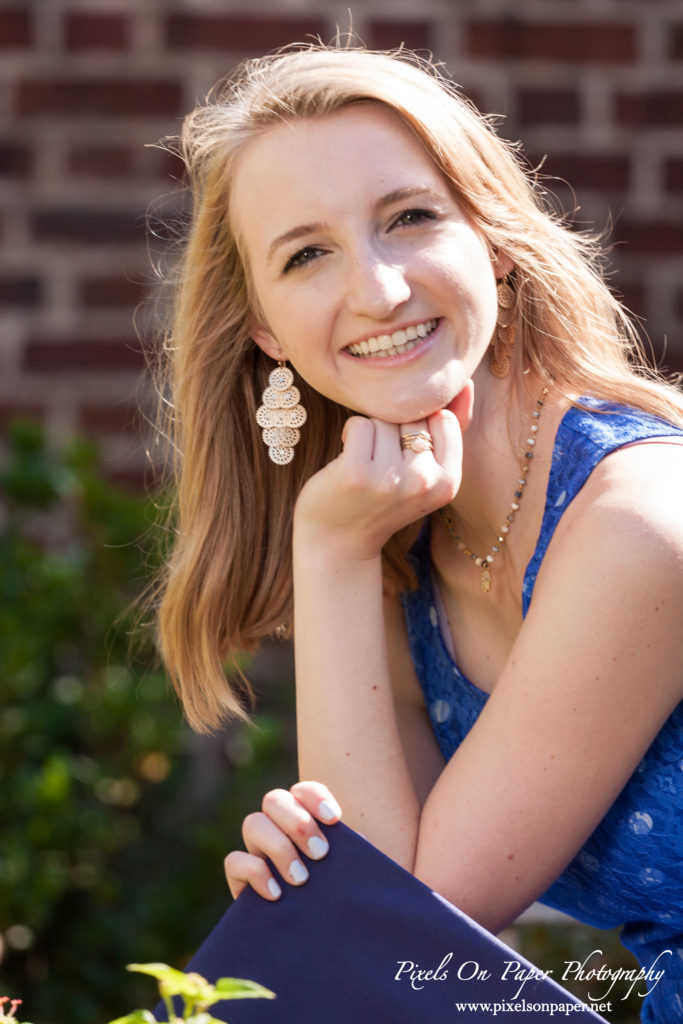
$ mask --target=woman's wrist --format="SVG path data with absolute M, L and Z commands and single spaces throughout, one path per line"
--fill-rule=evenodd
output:
M 334 570 L 360 562 L 369 562 L 380 560 L 385 540 L 366 531 L 354 530 L 352 524 L 344 527 L 318 523 L 295 511 L 293 535 L 293 547 L 295 566 L 298 561 L 313 562 L 321 568 L 327 565 Z
M 293 548 L 294 570 L 304 567 L 316 572 L 316 577 L 320 580 L 320 575 L 328 573 L 337 577 L 349 571 L 354 573 L 359 569 L 381 566 L 382 547 L 375 542 L 349 536 L 334 536 L 332 531 L 327 531 L 295 525 Z

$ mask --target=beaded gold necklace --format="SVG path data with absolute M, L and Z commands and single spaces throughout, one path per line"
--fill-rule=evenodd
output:
M 482 569 L 481 580 L 481 589 L 485 594 L 491 590 L 493 582 L 491 571 L 491 566 L 502 549 L 516 514 L 520 507 L 519 502 L 523 496 L 531 463 L 534 456 L 533 449 L 536 444 L 536 436 L 542 407 L 549 388 L 545 386 L 536 402 L 537 408 L 533 412 L 529 435 L 526 440 L 527 447 L 521 458 L 520 474 L 510 507 L 495 543 L 486 557 L 478 556 L 468 548 L 456 531 L 451 516 L 446 508 L 439 509 L 439 513 L 449 535 L 466 557 L 470 559 Z

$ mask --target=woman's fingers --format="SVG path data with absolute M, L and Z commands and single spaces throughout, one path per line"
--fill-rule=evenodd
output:
M 270 900 L 277 900 L 281 895 L 281 888 L 273 876 L 267 863 L 262 857 L 250 854 L 240 850 L 236 850 L 228 854 L 224 861 L 225 872 L 231 894 L 235 900 L 248 885 L 264 898 Z
M 382 421 L 353 417 L 346 421 L 343 433 L 345 462 L 369 473 L 368 482 L 376 475 L 383 482 L 387 471 L 398 481 L 407 469 L 406 482 L 413 478 L 413 466 L 420 477 L 425 472 L 431 483 L 441 483 L 441 474 L 429 474 L 429 461 L 433 459 L 440 468 L 459 485 L 462 462 L 462 432 L 471 420 L 473 388 L 470 381 L 447 409 L 441 410 L 426 419 L 396 425 Z
M 348 420 L 343 432 L 344 449 L 340 455 L 308 480 L 297 501 L 294 532 L 295 550 L 319 548 L 332 558 L 360 561 L 376 558 L 392 535 L 452 501 L 460 486 L 462 451 L 459 423 L 452 413 L 440 411 L 428 419 L 399 424 L 353 416 Z M 440 416 L 451 423 L 439 423 Z M 401 436 L 409 437 L 402 445 Z
M 322 845 L 313 844 L 311 848 L 307 848 L 311 839 L 320 839 L 316 836 L 305 836 L 303 822 L 297 822 L 293 819 L 282 825 L 278 824 L 265 813 L 260 812 L 248 816 L 243 823 L 243 835 L 246 848 L 249 853 L 259 856 L 266 856 L 274 865 L 283 879 L 292 885 L 300 885 L 308 879 L 308 872 L 301 858 L 301 852 L 306 852 L 310 858 L 318 859 L 327 852 L 327 841 Z M 293 831 L 296 835 L 297 844 L 290 836 Z
M 462 432 L 460 424 L 454 413 L 447 410 L 442 410 L 430 418 L 429 425 L 434 447 L 433 457 L 446 474 L 459 483 L 462 470 Z
M 373 464 L 378 468 L 393 468 L 398 471 L 417 456 L 432 449 L 429 426 L 426 420 L 422 420 L 397 426 L 388 422 L 360 417 L 351 417 L 345 424 L 342 435 L 345 461 L 361 465 Z
M 357 469 L 364 465 L 368 485 L 374 480 L 380 495 L 392 494 L 391 515 L 400 508 L 395 502 L 395 496 L 416 506 L 410 514 L 415 518 L 428 513 L 453 499 L 460 485 L 462 470 L 462 429 L 460 421 L 453 411 L 441 410 L 428 418 L 397 425 L 378 420 L 366 421 L 365 432 L 361 435 L 361 424 L 349 431 L 348 447 Z M 454 403 L 465 421 L 468 417 L 471 404 L 471 386 L 463 390 L 462 398 Z M 374 429 L 372 451 L 370 455 L 370 428 Z
M 352 460 L 362 462 L 370 461 L 373 457 L 375 438 L 375 430 L 374 421 L 365 417 L 354 416 L 345 421 L 342 433 L 343 454 L 346 460 Z
M 301 781 L 296 783 L 290 788 L 289 792 L 311 815 L 327 824 L 336 823 L 342 816 L 342 811 L 337 801 L 324 784 L 313 781 Z
M 402 424 L 399 429 L 399 441 L 404 461 L 411 462 L 431 453 L 434 447 L 429 425 L 425 419 L 410 423 Z
M 473 415 L 474 395 L 474 384 L 472 380 L 469 380 L 461 392 L 460 391 L 446 408 L 455 415 L 463 432 L 468 428 L 472 420 Z
M 417 474 L 428 483 L 437 504 L 451 501 L 459 488 L 462 471 L 462 433 L 459 421 L 453 412 L 443 409 L 424 420 L 400 425 L 400 442 L 406 467 L 409 471 Z
M 264 830 L 276 840 L 270 829 L 275 829 L 278 834 L 288 837 L 289 843 L 275 862 L 279 871 L 281 864 L 286 864 L 286 857 L 295 846 L 313 860 L 321 859 L 328 852 L 328 841 L 317 825 L 316 818 L 331 823 L 340 817 L 341 812 L 335 800 L 321 783 L 296 783 L 290 790 L 273 790 L 266 794 L 262 803 L 262 811 L 270 826 L 263 825 Z M 289 873 L 295 885 L 304 880 L 301 876 L 302 865 L 297 864 Z M 249 843 L 249 837 L 245 829 L 245 841 Z
M 311 782 L 297 783 L 290 791 L 281 789 L 268 792 L 262 801 L 262 811 L 248 815 L 243 822 L 243 836 L 247 852 L 234 851 L 227 856 L 224 863 L 226 875 L 232 896 L 237 897 L 248 884 L 264 898 L 272 900 L 280 897 L 281 890 L 269 867 L 268 860 L 274 865 L 283 880 L 294 886 L 303 884 L 308 879 L 308 870 L 301 854 L 318 861 L 328 853 L 329 843 L 316 823 L 316 819 L 331 824 L 340 819 L 341 811 L 335 799 L 322 784 Z

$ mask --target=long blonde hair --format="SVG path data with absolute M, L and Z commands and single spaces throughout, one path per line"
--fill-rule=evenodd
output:
M 231 187 L 236 160 L 250 140 L 281 120 L 322 116 L 359 101 L 377 102 L 395 111 L 414 132 L 449 183 L 457 200 L 494 247 L 514 262 L 518 316 L 517 340 L 512 373 L 517 395 L 522 396 L 526 371 L 551 374 L 562 394 L 598 394 L 683 424 L 683 404 L 676 389 L 632 361 L 638 339 L 628 318 L 601 278 L 599 248 L 591 238 L 569 230 L 548 208 L 537 182 L 524 168 L 515 147 L 501 140 L 437 67 L 408 52 L 378 53 L 359 48 L 316 45 L 294 47 L 241 65 L 233 75 L 216 86 L 205 103 L 187 116 L 179 139 L 167 142 L 185 160 L 193 202 L 191 220 L 177 272 L 172 320 L 165 343 L 164 434 L 171 439 L 175 460 L 174 543 L 159 590 L 159 631 L 161 652 L 192 727 L 207 732 L 229 715 L 246 716 L 240 701 L 227 684 L 223 664 L 234 651 L 247 650 L 290 619 L 292 608 L 291 537 L 293 506 L 305 481 L 339 453 L 341 429 L 348 412 L 301 382 L 302 400 L 310 419 L 293 463 L 284 468 L 270 463 L 254 417 L 273 362 L 250 340 L 248 324 L 256 310 L 248 274 L 231 222 Z M 396 536 L 385 549 L 385 578 L 397 589 L 411 585 L 403 539 Z

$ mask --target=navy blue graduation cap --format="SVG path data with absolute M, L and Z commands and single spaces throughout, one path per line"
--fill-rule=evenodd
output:
M 309 863 L 310 879 L 299 888 L 282 883 L 282 898 L 276 902 L 265 901 L 248 887 L 231 906 L 185 970 L 202 973 L 211 982 L 225 975 L 257 982 L 276 992 L 275 1000 L 253 999 L 224 1001 L 211 1007 L 213 1017 L 236 1024 L 447 1024 L 452 1021 L 480 1024 L 490 1021 L 521 1024 L 572 1019 L 588 1024 L 604 1020 L 519 954 L 498 940 L 342 823 L 321 828 L 330 840 L 330 851 L 322 861 Z M 163 1004 L 155 1011 L 159 1020 L 167 1020 Z

